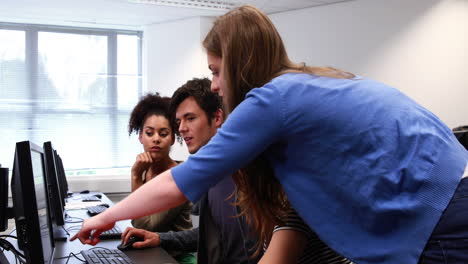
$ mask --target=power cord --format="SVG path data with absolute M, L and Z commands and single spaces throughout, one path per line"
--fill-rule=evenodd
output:
M 71 226 L 67 228 L 66 229 L 67 233 L 69 231 L 78 231 L 80 230 L 82 226 L 80 225 L 73 225 L 75 226 Z
M 25 257 L 22 253 L 17 250 L 10 242 L 4 239 L 0 239 L 0 247 L 4 249 L 5 250 L 10 251 L 14 254 L 16 262 L 17 263 L 22 263 L 26 264 Z M 14 236 L 5 235 L 5 237 L 12 237 Z M 4 237 L 3 235 L 2 237 Z
M 8 235 L 0 235 L 0 238 L 9 237 L 10 238 L 17 239 L 17 237 L 16 236 Z
M 72 217 L 67 215 L 67 216 L 64 222 L 67 223 L 81 223 L 85 220 L 82 218 L 76 217 Z M 72 220 L 74 219 L 79 219 L 77 220 Z M 68 219 L 70 220 L 67 220 Z
M 55 260 L 66 259 L 67 259 L 66 264 L 70 261 L 70 259 L 72 256 L 80 261 L 84 263 L 87 261 L 85 260 L 84 260 L 78 257 L 78 255 L 81 255 L 81 253 L 77 253 L 69 252 L 71 253 L 67 256 L 54 258 L 54 262 Z
M 70 234 L 64 226 L 61 226 L 61 227 L 66 233 L 69 238 L 70 236 Z
M 54 260 L 67 259 L 66 264 L 70 261 L 70 259 L 72 256 L 80 261 L 84 263 L 88 261 L 82 259 L 78 257 L 78 255 L 82 255 L 80 251 L 80 253 L 76 253 L 70 252 L 71 253 L 67 256 L 54 258 Z M 93 247 L 87 250 L 102 249 L 110 251 L 108 252 L 113 252 L 110 249 L 102 247 Z

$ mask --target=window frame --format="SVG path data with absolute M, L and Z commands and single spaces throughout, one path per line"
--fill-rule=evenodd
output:
M 108 102 L 111 107 L 106 113 L 110 116 L 111 131 L 110 137 L 117 138 L 118 116 L 119 113 L 127 113 L 128 110 L 118 110 L 118 88 L 117 83 L 118 71 L 118 56 L 117 43 L 118 35 L 130 35 L 138 37 L 138 52 L 137 56 L 138 62 L 138 66 L 137 73 L 140 78 L 138 78 L 137 98 L 141 98 L 143 93 L 142 82 L 142 61 L 143 39 L 143 31 L 125 30 L 117 29 L 77 27 L 36 24 L 8 23 L 0 22 L 0 30 L 16 30 L 25 32 L 25 74 L 29 84 L 27 88 L 31 102 L 35 102 L 39 97 L 37 90 L 39 80 L 38 72 L 39 50 L 39 32 L 46 32 L 85 35 L 94 35 L 107 37 L 107 73 L 109 77 L 107 78 Z M 63 110 L 49 109 L 47 113 L 56 114 L 65 114 L 75 113 L 78 111 L 74 109 Z M 28 131 L 27 138 L 33 138 L 33 131 Z M 34 119 L 30 119 L 28 125 L 32 127 L 34 124 Z

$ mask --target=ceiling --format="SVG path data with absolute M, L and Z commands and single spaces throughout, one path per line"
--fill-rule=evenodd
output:
M 107 27 L 125 29 L 135 29 L 147 25 L 183 19 L 198 16 L 218 16 L 226 12 L 226 10 L 211 10 L 169 6 L 165 6 L 143 3 L 136 3 L 130 0 L 19 0 L 1 0 L 0 17 L 0 22 L 46 24 L 94 27 Z M 238 5 L 243 4 L 251 4 L 261 9 L 265 12 L 269 14 L 316 6 L 346 2 L 352 0 L 218 0 L 223 1 L 233 2 Z

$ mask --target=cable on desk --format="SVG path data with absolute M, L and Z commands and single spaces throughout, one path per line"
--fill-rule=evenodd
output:
M 84 219 L 82 218 L 77 217 L 73 217 L 69 216 L 68 219 L 79 219 L 76 221 L 70 220 L 66 221 L 68 220 L 63 221 L 66 223 L 80 223 L 84 221 Z
M 17 239 L 17 237 L 9 235 L 0 235 L 0 239 L 4 237 L 8 237 L 12 238 Z M 5 248 L 4 248 L 1 246 L 0 245 L 1 252 L 4 252 L 5 250 Z
M 25 260 L 24 260 L 19 257 L 18 258 L 15 254 L 15 260 L 16 264 L 19 264 L 17 263 L 22 264 L 27 264 Z
M 26 264 L 25 257 L 22 253 L 21 253 L 8 241 L 4 239 L 0 239 L 0 247 L 4 249 L 4 250 L 11 251 L 15 257 L 15 262 L 17 263 L 19 263 L 17 262 Z
M 70 234 L 64 226 L 61 226 L 62 229 L 66 232 L 67 236 L 70 236 Z
M 17 239 L 17 237 L 16 236 L 8 235 L 0 235 L 0 238 L 7 237 L 15 239 Z
M 72 256 L 79 260 L 79 261 L 86 262 L 86 261 L 81 259 L 77 256 L 82 254 L 81 253 L 77 253 L 69 252 L 71 253 L 67 256 L 62 257 L 58 257 L 54 258 L 54 262 L 55 260 L 66 259 L 67 259 L 66 263 L 70 262 L 69 261 Z
M 54 258 L 54 260 L 67 259 L 66 264 L 67 264 L 72 256 L 79 260 L 79 261 L 86 262 L 86 260 L 83 260 L 77 256 L 82 254 L 81 253 L 77 253 L 69 252 L 71 253 L 67 256 L 62 257 L 58 257 Z M 107 248 L 101 247 L 93 247 L 87 250 L 100 249 L 109 250 L 110 253 L 111 251 L 111 250 Z
M 80 225 L 77 225 L 73 226 L 66 228 L 67 231 L 78 231 L 80 230 L 82 226 Z
M 68 256 L 67 260 L 65 264 L 68 264 L 69 261 L 72 255 L 74 257 L 85 264 L 86 260 L 84 260 L 78 257 L 77 255 L 81 255 L 81 253 L 76 253 L 76 254 L 72 252 L 70 252 L 70 254 Z M 67 257 L 62 257 L 65 258 Z

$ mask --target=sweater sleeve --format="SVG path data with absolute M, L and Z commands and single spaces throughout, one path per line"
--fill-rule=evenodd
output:
M 240 104 L 236 108 L 229 116 L 216 135 L 211 139 L 209 143 L 202 148 L 195 154 L 190 156 L 188 160 L 180 165 L 171 169 L 171 172 L 178 187 L 190 201 L 196 201 L 211 187 L 221 180 L 227 175 L 232 175 L 237 169 L 241 168 L 264 151 L 272 144 L 279 139 L 283 131 L 284 117 L 284 104 L 281 96 L 272 84 L 268 84 L 263 87 L 251 90 L 247 95 L 245 100 Z
M 188 230 L 175 232 L 172 231 L 164 233 L 159 233 L 161 242 L 161 247 L 168 251 L 196 252 L 198 245 L 198 236 L 199 228 L 196 228 Z

